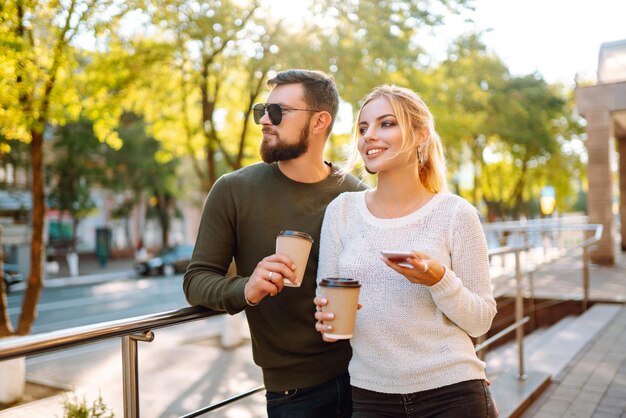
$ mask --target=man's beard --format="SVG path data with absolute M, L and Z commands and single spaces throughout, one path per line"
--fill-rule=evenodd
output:
M 270 145 L 269 141 L 262 141 L 260 148 L 260 153 L 262 158 L 265 163 L 270 163 L 289 160 L 297 158 L 304 154 L 308 149 L 308 145 L 309 125 L 307 123 L 300 133 L 299 141 L 294 144 L 287 144 L 281 143 L 279 136 L 275 145 Z

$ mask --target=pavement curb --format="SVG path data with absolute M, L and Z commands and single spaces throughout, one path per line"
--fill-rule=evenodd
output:
M 109 282 L 109 281 L 133 279 L 137 278 L 136 272 L 131 269 L 127 270 L 104 273 L 99 273 L 83 275 L 72 277 L 48 278 L 44 278 L 43 283 L 43 288 L 54 288 L 70 286 L 75 286 L 93 284 Z M 18 291 L 25 290 L 27 286 L 27 282 L 21 282 L 11 286 L 11 291 Z

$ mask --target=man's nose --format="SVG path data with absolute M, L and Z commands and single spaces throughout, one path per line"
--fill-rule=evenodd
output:
M 269 117 L 267 110 L 266 109 L 263 115 L 259 120 L 260 124 L 263 125 L 273 125 L 273 124 Z

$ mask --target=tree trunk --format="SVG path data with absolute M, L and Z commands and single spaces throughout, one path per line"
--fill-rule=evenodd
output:
M 169 219 L 168 208 L 169 202 L 167 201 L 167 197 L 163 197 L 164 203 L 159 202 L 159 217 L 161 226 L 162 234 L 162 246 L 165 250 L 170 247 L 169 242 L 169 238 L 170 224 Z
M 474 169 L 474 178 L 473 180 L 474 184 L 472 196 L 474 206 L 478 207 L 479 203 L 481 199 L 480 180 L 482 165 L 482 156 L 483 148 L 479 145 L 475 145 L 472 148 L 472 162 Z M 473 141 L 477 142 L 476 137 Z
M 527 161 L 524 161 L 522 165 L 520 176 L 514 190 L 512 197 L 512 203 L 513 215 L 514 219 L 518 219 L 522 209 L 523 201 L 523 193 L 526 183 L 526 177 L 528 165 L 527 166 Z
M 199 87 L 201 92 L 201 122 L 202 130 L 205 141 L 205 146 L 207 169 L 207 177 L 204 184 L 207 193 L 214 183 L 216 178 L 215 157 L 215 145 L 211 133 L 212 114 L 213 114 L 215 102 L 210 96 L 209 89 L 209 69 L 214 57 L 204 55 L 202 64 L 201 79 Z
M 31 154 L 32 180 L 32 202 L 33 207 L 32 216 L 32 230 L 30 264 L 30 273 L 28 279 L 28 284 L 24 296 L 20 318 L 17 329 L 17 335 L 25 335 L 29 334 L 33 323 L 36 318 L 36 309 L 42 288 L 42 271 L 43 237 L 45 210 L 45 198 L 43 186 L 43 130 L 46 125 L 41 125 L 41 130 L 36 129 L 32 129 Z

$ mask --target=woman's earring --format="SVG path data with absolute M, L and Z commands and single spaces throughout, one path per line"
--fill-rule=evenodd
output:
M 424 156 L 422 151 L 422 147 L 418 147 L 417 150 L 418 158 L 418 162 L 421 167 L 424 163 Z

